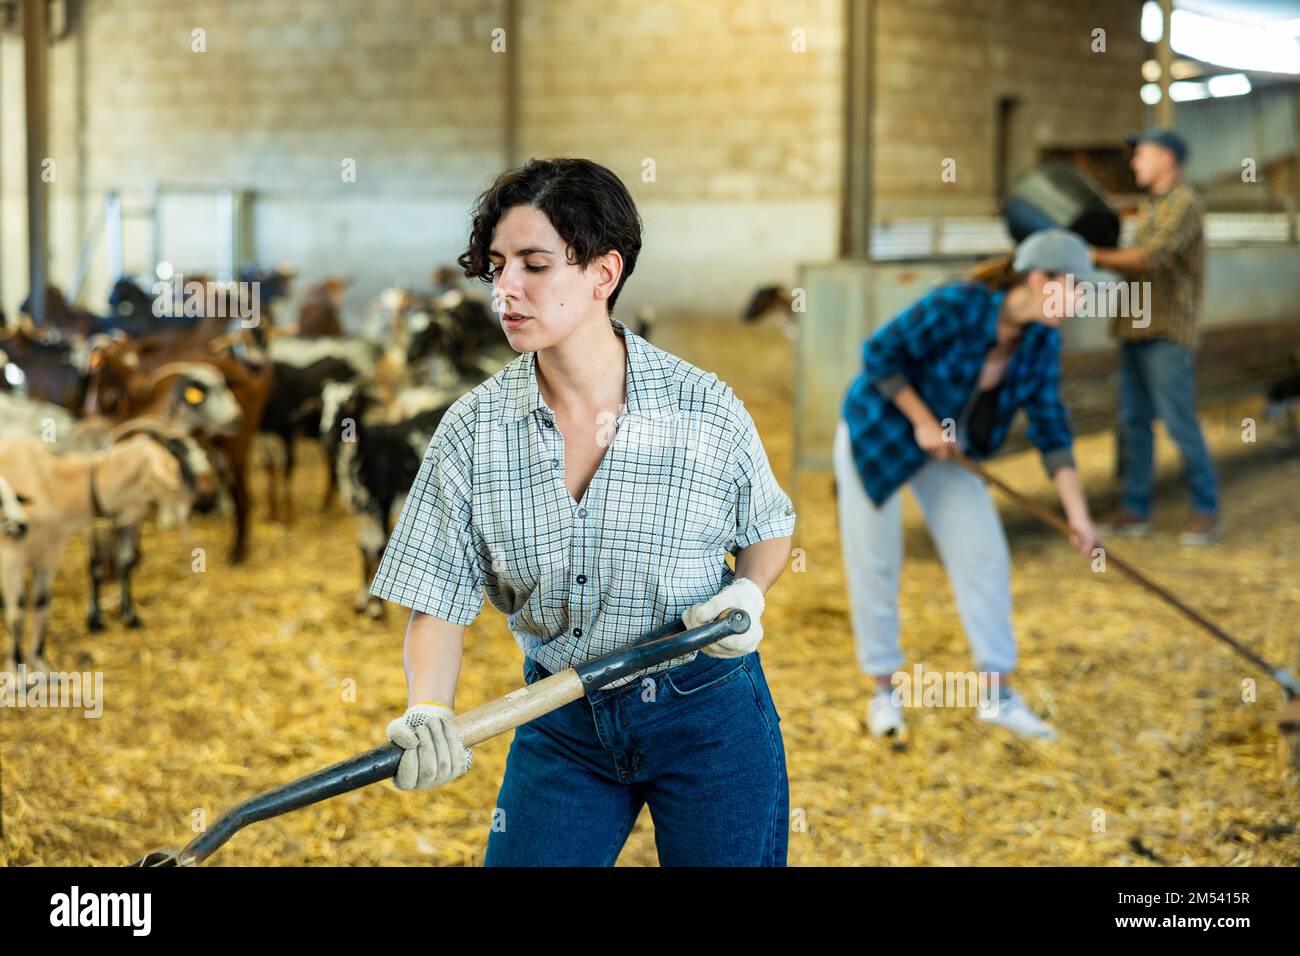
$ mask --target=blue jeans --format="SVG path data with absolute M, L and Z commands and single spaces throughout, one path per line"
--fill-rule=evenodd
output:
M 613 866 L 644 804 L 649 805 L 660 866 L 785 866 L 789 823 L 788 782 L 778 717 L 756 651 L 742 658 L 720 659 L 698 653 L 693 661 L 626 685 L 579 699 L 515 729 L 484 859 L 487 866 Z M 523 676 L 530 685 L 549 673 L 526 657 Z
M 1217 485 L 1212 462 L 1202 434 L 1196 412 L 1194 374 L 1194 351 L 1183 345 L 1164 338 L 1125 343 L 1121 346 L 1119 408 L 1122 449 L 1123 506 L 1132 513 L 1143 518 L 1150 516 L 1154 466 L 1153 420 L 1159 418 L 1182 455 L 1194 510 L 1215 515 L 1218 510 Z
M 930 460 L 906 482 L 921 509 L 949 579 L 966 635 L 978 670 L 1008 674 L 1016 667 L 1017 650 L 1012 623 L 1011 564 L 1009 547 L 998 511 L 983 480 L 950 461 Z M 901 487 L 878 507 L 868 497 L 854 461 L 847 422 L 840 418 L 832 445 L 842 546 L 857 659 L 864 673 L 887 677 L 905 666 L 900 640 L 899 587 L 904 554 Z

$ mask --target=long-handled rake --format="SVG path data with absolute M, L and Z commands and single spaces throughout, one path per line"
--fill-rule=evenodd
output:
M 1286 669 L 1271 663 L 1183 602 L 1165 588 L 1153 581 L 1135 567 L 1121 559 L 1107 546 L 1105 550 L 1106 567 L 1115 567 L 1149 591 L 1178 610 L 1209 633 L 1266 673 L 1283 688 L 1285 702 L 1277 719 L 1284 763 L 1300 768 L 1300 681 Z M 1072 533 L 1069 525 L 1057 515 L 1018 492 L 959 451 L 954 451 L 954 460 L 995 487 L 1035 517 L 1069 537 Z
M 539 680 L 453 718 L 463 744 L 468 748 L 517 727 L 647 667 L 673 659 L 712 644 L 726 636 L 745 632 L 751 624 L 747 612 L 730 608 L 709 624 L 685 631 L 678 619 L 623 649 Z M 179 851 L 154 851 L 130 865 L 145 867 L 195 866 L 203 862 L 244 827 L 395 776 L 403 750 L 390 742 L 242 802 L 217 820 L 213 826 Z

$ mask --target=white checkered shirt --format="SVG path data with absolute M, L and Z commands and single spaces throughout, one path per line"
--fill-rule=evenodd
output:
M 654 346 L 612 318 L 627 347 L 626 407 L 604 430 L 611 441 L 580 503 L 574 502 L 563 479 L 563 437 L 537 386 L 534 353 L 525 353 L 453 404 L 435 432 L 370 588 L 375 595 L 453 623 L 469 625 L 482 608 L 484 588 L 492 606 L 509 615 L 508 624 L 525 654 L 553 673 L 619 649 L 716 594 L 735 577 L 724 557 L 761 540 L 792 535 L 795 517 L 791 501 L 777 483 L 751 416 L 731 388 L 717 378 Z M 690 659 L 690 655 L 640 672 L 651 673 Z

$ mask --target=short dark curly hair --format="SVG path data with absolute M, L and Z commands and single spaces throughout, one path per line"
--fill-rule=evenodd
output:
M 624 263 L 619 282 L 607 303 L 611 312 L 627 279 L 632 275 L 641 246 L 641 220 L 630 192 L 616 174 L 600 164 L 580 158 L 531 159 L 516 169 L 501 174 L 475 202 L 467 250 L 456 259 L 466 276 L 491 283 L 491 263 L 488 254 L 494 229 L 503 214 L 515 206 L 532 206 L 546 214 L 555 230 L 567 244 L 566 258 L 583 268 L 612 249 L 619 251 Z

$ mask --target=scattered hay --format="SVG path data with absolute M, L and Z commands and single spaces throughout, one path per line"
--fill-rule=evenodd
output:
M 792 865 L 1275 865 L 1300 863 L 1300 813 L 1276 755 L 1279 691 L 1265 677 L 1118 574 L 1095 575 L 1065 543 L 1003 505 L 1015 561 L 1013 582 L 1022 692 L 1062 733 L 1057 744 L 1035 744 L 980 725 L 969 709 L 912 710 L 905 746 L 871 740 L 863 727 L 868 682 L 854 662 L 830 477 L 816 474 L 803 481 L 796 546 L 805 554 L 806 571 L 787 573 L 769 597 L 763 660 L 783 722 L 794 815 L 789 858 Z M 300 520 L 290 527 L 269 523 L 260 498 L 250 560 L 238 568 L 225 565 L 228 519 L 197 520 L 186 544 L 176 532 L 149 533 L 136 595 L 147 628 L 87 636 L 82 623 L 85 556 L 79 543 L 68 550 L 55 599 L 49 655 L 57 668 L 104 672 L 105 704 L 99 720 L 68 711 L 0 710 L 0 780 L 5 798 L 0 863 L 122 865 L 155 848 L 183 846 L 199 827 L 244 798 L 381 743 L 384 726 L 406 703 L 400 652 L 405 618 L 396 606 L 380 625 L 351 614 L 360 569 L 349 517 L 314 510 L 325 481 L 318 454 L 305 448 L 296 484 Z M 1299 504 L 1293 493 L 1300 470 L 1294 457 L 1267 462 L 1225 488 L 1226 536 L 1212 549 L 1180 549 L 1174 538 L 1186 500 L 1164 498 L 1153 538 L 1114 543 L 1117 550 L 1265 655 L 1295 665 L 1294 623 L 1300 616 Z M 506 736 L 478 746 L 473 771 L 443 789 L 408 795 L 384 784 L 250 827 L 212 858 L 215 865 L 480 865 L 509 743 Z M 744 396 L 787 490 L 791 447 L 788 344 L 778 331 L 755 331 L 743 350 L 734 349 L 737 327 L 661 323 L 663 346 L 717 372 Z M 946 579 L 910 500 L 902 594 L 907 662 L 943 671 L 972 668 Z M 469 633 L 458 704 L 466 709 L 519 687 L 521 659 L 502 616 L 488 607 Z M 1108 488 L 1111 436 L 1083 438 L 1076 451 L 1095 501 Z M 1050 491 L 1035 455 L 1021 455 L 994 466 L 1000 477 L 1041 499 Z M 649 813 L 643 813 L 619 862 L 652 866 L 656 860 Z M 1243 450 L 1237 432 L 1209 418 L 1208 437 L 1217 455 L 1269 456 L 1264 444 Z M 207 572 L 192 572 L 192 546 L 207 549 Z M 1243 680 L 1258 683 L 1257 702 L 1243 703 Z

